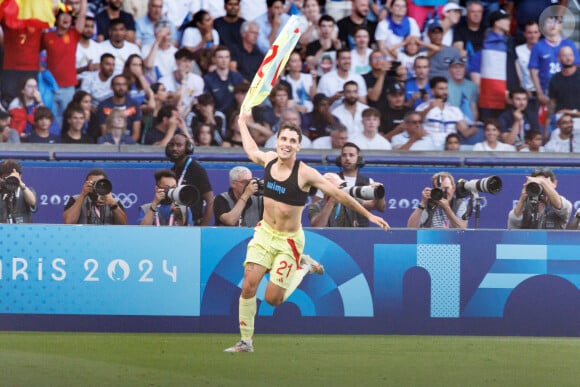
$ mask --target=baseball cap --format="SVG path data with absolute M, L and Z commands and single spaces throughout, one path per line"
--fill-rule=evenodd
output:
M 443 31 L 443 28 L 439 22 L 432 22 L 428 27 L 428 32 L 431 32 L 437 29 L 441 29 L 439 30 Z
M 499 20 L 506 18 L 511 18 L 510 14 L 501 9 L 500 10 L 493 11 L 489 17 L 490 28 L 491 27 Z
M 462 15 L 465 15 L 466 11 L 464 7 L 462 7 L 458 4 L 453 2 L 448 2 L 443 8 L 443 13 L 445 13 L 449 11 L 458 10 L 460 10 Z
M 386 90 L 386 94 L 395 94 L 404 93 L 404 89 L 401 85 L 401 84 L 397 82 L 394 82 L 389 85 L 388 86 Z

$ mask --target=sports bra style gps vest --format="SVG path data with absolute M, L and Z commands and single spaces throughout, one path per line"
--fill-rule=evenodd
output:
M 291 173 L 287 180 L 283 181 L 276 181 L 271 175 L 271 166 L 279 159 L 274 159 L 266 165 L 264 175 L 264 196 L 272 199 L 276 201 L 295 206 L 304 206 L 308 197 L 308 192 L 302 191 L 298 184 L 298 169 L 301 162 L 297 160 L 295 162 Z

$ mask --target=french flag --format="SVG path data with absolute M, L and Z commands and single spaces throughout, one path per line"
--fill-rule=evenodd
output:
M 481 65 L 480 94 L 479 105 L 481 108 L 498 109 L 506 109 L 506 104 L 505 99 L 507 84 L 507 52 L 507 45 L 505 36 L 500 35 L 490 32 L 484 42 L 481 57 Z

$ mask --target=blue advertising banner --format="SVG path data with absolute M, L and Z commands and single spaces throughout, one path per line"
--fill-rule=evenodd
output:
M 200 286 L 199 269 L 200 229 L 186 228 L 123 227 L 107 226 L 45 226 L 35 225 L 25 226 L 12 225 L 0 227 L 0 243 L 3 247 L 0 253 L 0 312 L 14 314 L 45 314 L 198 316 L 200 308 Z
M 38 195 L 38 210 L 33 219 L 37 223 L 62 224 L 62 212 L 69 197 L 79 193 L 88 171 L 96 167 L 105 169 L 113 185 L 113 193 L 120 201 L 126 209 L 129 224 L 137 224 L 138 207 L 153 200 L 154 182 L 153 175 L 156 170 L 170 167 L 171 163 L 120 163 L 24 162 L 24 181 L 36 190 Z M 408 217 L 419 203 L 421 190 L 430 184 L 430 177 L 441 168 L 405 167 L 386 167 L 366 166 L 360 172 L 385 185 L 387 212 L 378 215 L 384 216 L 392 227 L 406 227 Z M 481 192 L 479 228 L 494 229 L 505 229 L 507 225 L 507 215 L 520 195 L 526 176 L 532 172 L 530 168 L 506 167 L 502 168 L 446 168 L 457 179 L 479 179 L 492 175 L 497 175 L 503 180 L 502 191 L 496 195 Z M 556 171 L 558 179 L 558 191 L 573 203 L 574 211 L 580 207 L 580 197 L 577 193 L 577 182 L 580 178 L 578 170 L 564 168 Z M 229 188 L 228 171 L 237 164 L 225 163 L 201 163 L 207 170 L 215 196 Z M 316 166 L 320 172 L 337 172 L 338 168 L 334 166 Z M 263 168 L 248 164 L 255 176 L 263 177 Z M 475 228 L 475 210 L 469 222 L 469 228 Z M 306 210 L 303 215 L 303 225 L 310 225 Z

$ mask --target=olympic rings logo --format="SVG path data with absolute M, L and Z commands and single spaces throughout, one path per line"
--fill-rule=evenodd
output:
M 117 194 L 113 194 L 113 197 L 121 203 L 124 208 L 130 208 L 137 203 L 138 198 L 137 194 L 133 193 L 115 193 Z

